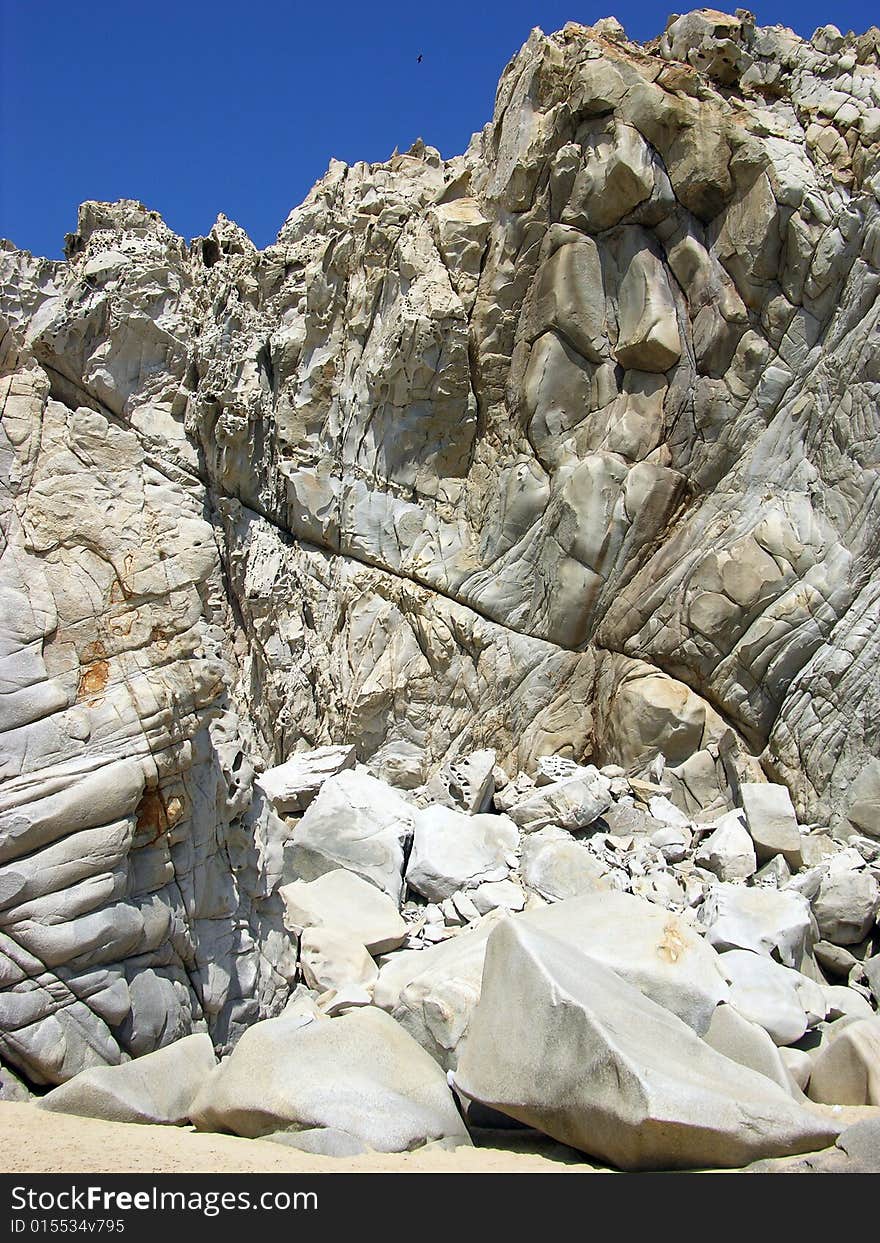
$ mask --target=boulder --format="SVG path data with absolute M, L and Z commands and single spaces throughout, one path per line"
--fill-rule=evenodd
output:
M 216 1059 L 211 1039 L 205 1034 L 195 1034 L 184 1038 L 140 1058 L 115 1066 L 93 1067 L 83 1071 L 35 1102 L 41 1109 L 110 1121 L 148 1124 L 185 1125 L 190 1120 L 192 1104 L 201 1088 L 216 1066 Z
M 806 1091 L 812 1069 L 813 1061 L 809 1054 L 800 1049 L 791 1047 L 779 1047 L 777 1052 L 791 1079 L 802 1093 Z
M 523 841 L 520 868 L 524 883 L 532 890 L 551 901 L 558 901 L 609 888 L 608 869 L 578 841 L 564 830 L 550 827 L 529 835 Z
M 737 1063 L 768 1077 L 796 1098 L 801 1099 L 801 1092 L 780 1051 L 763 1027 L 745 1017 L 733 1004 L 722 1003 L 715 1009 L 709 1028 L 703 1038 L 715 1051 Z
M 822 938 L 836 945 L 848 945 L 861 943 L 873 926 L 880 906 L 880 886 L 866 867 L 836 867 L 836 859 L 829 867 L 812 902 L 812 907 Z
M 345 771 L 327 780 L 295 829 L 285 849 L 285 863 L 293 872 L 291 879 L 312 881 L 328 872 L 343 868 L 355 873 L 385 892 L 399 905 L 403 896 L 404 845 L 412 835 L 414 810 L 393 788 L 359 769 Z
M 24 1103 L 32 1099 L 32 1093 L 22 1080 L 4 1065 L 0 1064 L 0 1101 L 7 1101 Z
M 786 786 L 765 782 L 741 782 L 740 795 L 749 832 L 753 841 L 758 861 L 763 863 L 781 853 L 793 871 L 802 866 L 801 836 L 790 794 Z
M 254 1139 L 280 1131 L 298 1132 L 320 1128 L 342 1131 L 369 1147 L 382 1152 L 406 1151 L 439 1138 L 454 1137 L 467 1144 L 468 1136 L 441 1068 L 390 1016 L 371 1006 L 325 1022 L 283 1017 L 258 1022 L 247 1030 L 233 1051 L 206 1080 L 192 1108 L 192 1119 L 199 1131 L 221 1130 Z
M 733 811 L 717 821 L 713 830 L 700 844 L 694 856 L 695 864 L 711 872 L 724 882 L 729 882 L 746 880 L 756 872 L 757 863 L 754 843 L 741 818 L 740 813 Z
M 770 956 L 774 951 L 785 965 L 798 969 L 814 939 L 809 902 L 800 893 L 764 888 L 750 888 L 729 883 L 720 883 L 713 886 L 699 912 L 700 923 L 706 928 L 706 942 L 720 950 L 745 949 Z
M 793 1044 L 803 1035 L 807 1028 L 824 1019 L 827 1008 L 820 987 L 807 978 L 764 955 L 744 950 L 732 950 L 720 956 L 721 965 L 730 983 L 730 1004 L 743 1016 L 764 1029 L 777 1046 Z
M 360 989 L 369 995 L 378 975 L 378 968 L 362 943 L 348 932 L 330 927 L 309 927 L 303 932 L 300 942 L 300 962 L 304 980 L 308 987 L 322 993 L 332 990 L 337 993 L 350 988 Z
M 683 918 L 633 895 L 614 891 L 581 896 L 517 916 L 522 923 L 572 945 L 587 957 L 608 967 L 656 1003 L 669 1010 L 700 1035 L 707 1030 L 717 1003 L 727 999 L 728 987 L 719 956 Z
M 510 818 L 528 834 L 552 825 L 574 832 L 588 827 L 611 806 L 610 781 L 599 774 L 597 770 L 592 770 L 589 777 L 577 777 L 538 787 L 509 808 Z
M 309 927 L 329 927 L 348 934 L 363 945 L 373 955 L 386 953 L 399 947 L 407 937 L 408 927 L 401 917 L 395 903 L 372 884 L 353 872 L 341 868 L 325 873 L 312 882 L 297 881 L 278 889 L 285 906 L 285 926 L 298 934 Z
M 427 800 L 444 806 L 459 809 L 470 815 L 489 811 L 495 790 L 495 778 L 496 754 L 494 750 L 488 749 L 478 751 L 443 765 L 427 784 L 425 794 Z
M 519 841 L 516 825 L 507 816 L 475 814 L 467 815 L 444 806 L 433 806 L 416 812 L 412 849 L 406 871 L 406 885 L 431 901 L 440 902 L 461 888 L 474 887 L 484 881 L 498 881 L 506 878 L 515 859 L 514 852 Z
M 847 1127 L 838 1137 L 836 1145 L 850 1157 L 875 1172 L 880 1172 L 880 1117 L 866 1118 Z
M 484 883 L 472 891 L 473 906 L 477 915 L 485 915 L 498 908 L 514 912 L 522 911 L 526 903 L 526 897 L 520 885 L 510 879 L 501 881 Z M 456 906 L 460 909 L 462 905 L 459 895 L 455 895 Z
M 341 1158 L 360 1155 L 370 1151 L 362 1141 L 346 1132 L 332 1128 L 315 1128 L 296 1132 L 278 1131 L 261 1137 L 261 1140 L 278 1144 L 317 1155 Z
M 356 749 L 351 745 L 329 745 L 296 754 L 283 764 L 268 769 L 254 778 L 254 784 L 259 786 L 279 815 L 295 815 L 304 811 L 312 802 L 325 780 L 356 765 Z
M 759 1158 L 811 1151 L 832 1143 L 840 1128 L 801 1109 L 786 1091 L 767 1078 L 716 1053 L 676 1016 L 650 1000 L 614 972 L 521 919 L 507 921 L 494 930 L 488 944 L 481 995 L 453 1082 L 465 1094 L 592 1156 L 629 1170 L 742 1166 Z
M 829 1040 L 814 1061 L 807 1094 L 812 1100 L 823 1103 L 845 1105 L 880 1105 L 880 1016 L 851 1021 Z
M 374 1003 L 390 1013 L 413 1038 L 445 1069 L 455 1068 L 460 1043 L 466 1033 L 472 1012 L 479 998 L 486 941 L 497 921 L 506 917 L 503 911 L 497 910 L 454 938 L 421 951 L 404 952 L 391 957 L 381 969 L 374 993 Z

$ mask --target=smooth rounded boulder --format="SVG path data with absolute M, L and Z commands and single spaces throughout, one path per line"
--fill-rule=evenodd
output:
M 208 1034 L 194 1034 L 135 1060 L 119 1065 L 88 1068 L 35 1102 L 41 1109 L 110 1121 L 163 1125 L 185 1125 L 190 1119 L 190 1109 L 199 1090 L 217 1064 L 212 1042 Z
M 869 1019 L 858 1019 L 849 1023 L 831 1038 L 816 1058 L 812 1070 L 808 1090 L 809 1097 L 816 1102 L 843 1105 L 880 1105 L 880 1015 Z
M 302 1016 L 285 1016 L 256 1023 L 246 1031 L 233 1051 L 208 1078 L 193 1105 L 191 1117 L 198 1130 L 231 1132 L 247 1138 L 258 1138 L 281 1131 L 296 1132 L 324 1128 L 345 1132 L 370 1148 L 384 1152 L 408 1151 L 436 1139 L 454 1138 L 465 1144 L 470 1141 L 441 1067 L 387 1014 L 374 1007 L 364 1007 L 334 1019 L 310 1020 Z
M 494 930 L 488 942 L 481 996 L 454 1077 L 455 1085 L 467 1096 L 541 1130 L 557 1140 L 627 1170 L 740 1167 L 758 1159 L 818 1150 L 833 1143 L 841 1127 L 800 1107 L 787 1092 L 765 1077 L 715 1052 L 685 1024 L 606 967 L 522 920 L 507 920 Z

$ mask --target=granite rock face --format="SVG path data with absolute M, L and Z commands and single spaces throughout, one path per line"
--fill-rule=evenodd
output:
M 490 790 L 489 760 L 465 774 L 458 761 L 480 749 L 507 772 L 532 769 L 539 755 L 639 773 L 662 754 L 669 797 L 689 816 L 739 805 L 739 784 L 770 780 L 788 787 L 797 817 L 869 843 L 880 836 L 880 598 L 877 464 L 880 459 L 880 36 L 821 31 L 808 43 L 786 30 L 704 10 L 677 18 L 654 44 L 632 44 L 613 20 L 531 36 L 501 77 L 493 119 L 453 161 L 422 144 L 379 165 L 335 163 L 263 252 L 225 217 L 188 245 L 140 203 L 84 203 L 63 263 L 0 248 L 0 1059 L 34 1085 L 57 1084 L 206 1030 L 224 1053 L 251 1023 L 281 1013 L 297 970 L 278 886 L 323 876 L 351 856 L 307 837 L 333 790 L 379 778 L 412 797 L 482 813 Z M 345 742 L 368 771 L 297 779 L 311 804 L 299 843 L 279 769 L 298 754 Z M 399 900 L 409 831 L 399 815 L 376 862 L 365 842 L 355 872 Z

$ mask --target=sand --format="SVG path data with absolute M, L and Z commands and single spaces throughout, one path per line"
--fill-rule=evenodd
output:
M 505 1144 L 516 1144 L 519 1150 L 492 1147 L 460 1148 L 453 1151 L 427 1149 L 406 1154 L 372 1154 L 347 1158 L 328 1158 L 300 1152 L 278 1144 L 223 1135 L 196 1133 L 193 1129 L 115 1123 L 42 1111 L 29 1104 L 0 1102 L 0 1172 L 7 1173 L 314 1173 L 337 1172 L 380 1173 L 529 1173 L 594 1173 L 603 1170 L 550 1140 L 505 1138 Z M 839 1107 L 811 1106 L 818 1111 L 834 1113 L 845 1126 L 865 1117 L 880 1117 L 880 1107 Z

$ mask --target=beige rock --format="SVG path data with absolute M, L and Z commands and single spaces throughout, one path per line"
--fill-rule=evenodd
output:
M 837 1133 L 833 1125 L 810 1114 L 767 1077 L 738 1065 L 714 1051 L 682 1022 L 603 966 L 521 921 L 508 921 L 494 931 L 488 945 L 482 995 L 455 1076 L 456 1085 L 468 1096 L 545 1131 L 561 1141 L 628 1170 L 742 1165 L 755 1158 L 827 1146 Z
M 327 927 L 346 934 L 365 947 L 373 955 L 386 953 L 400 947 L 407 936 L 407 926 L 393 901 L 371 884 L 354 873 L 341 868 L 326 873 L 311 882 L 299 881 L 280 887 L 279 894 L 285 904 L 285 925 L 298 934 L 307 928 Z
M 831 1104 L 880 1105 L 880 1018 L 875 1017 L 851 1022 L 825 1046 L 813 1064 L 808 1091 L 811 1100 Z

